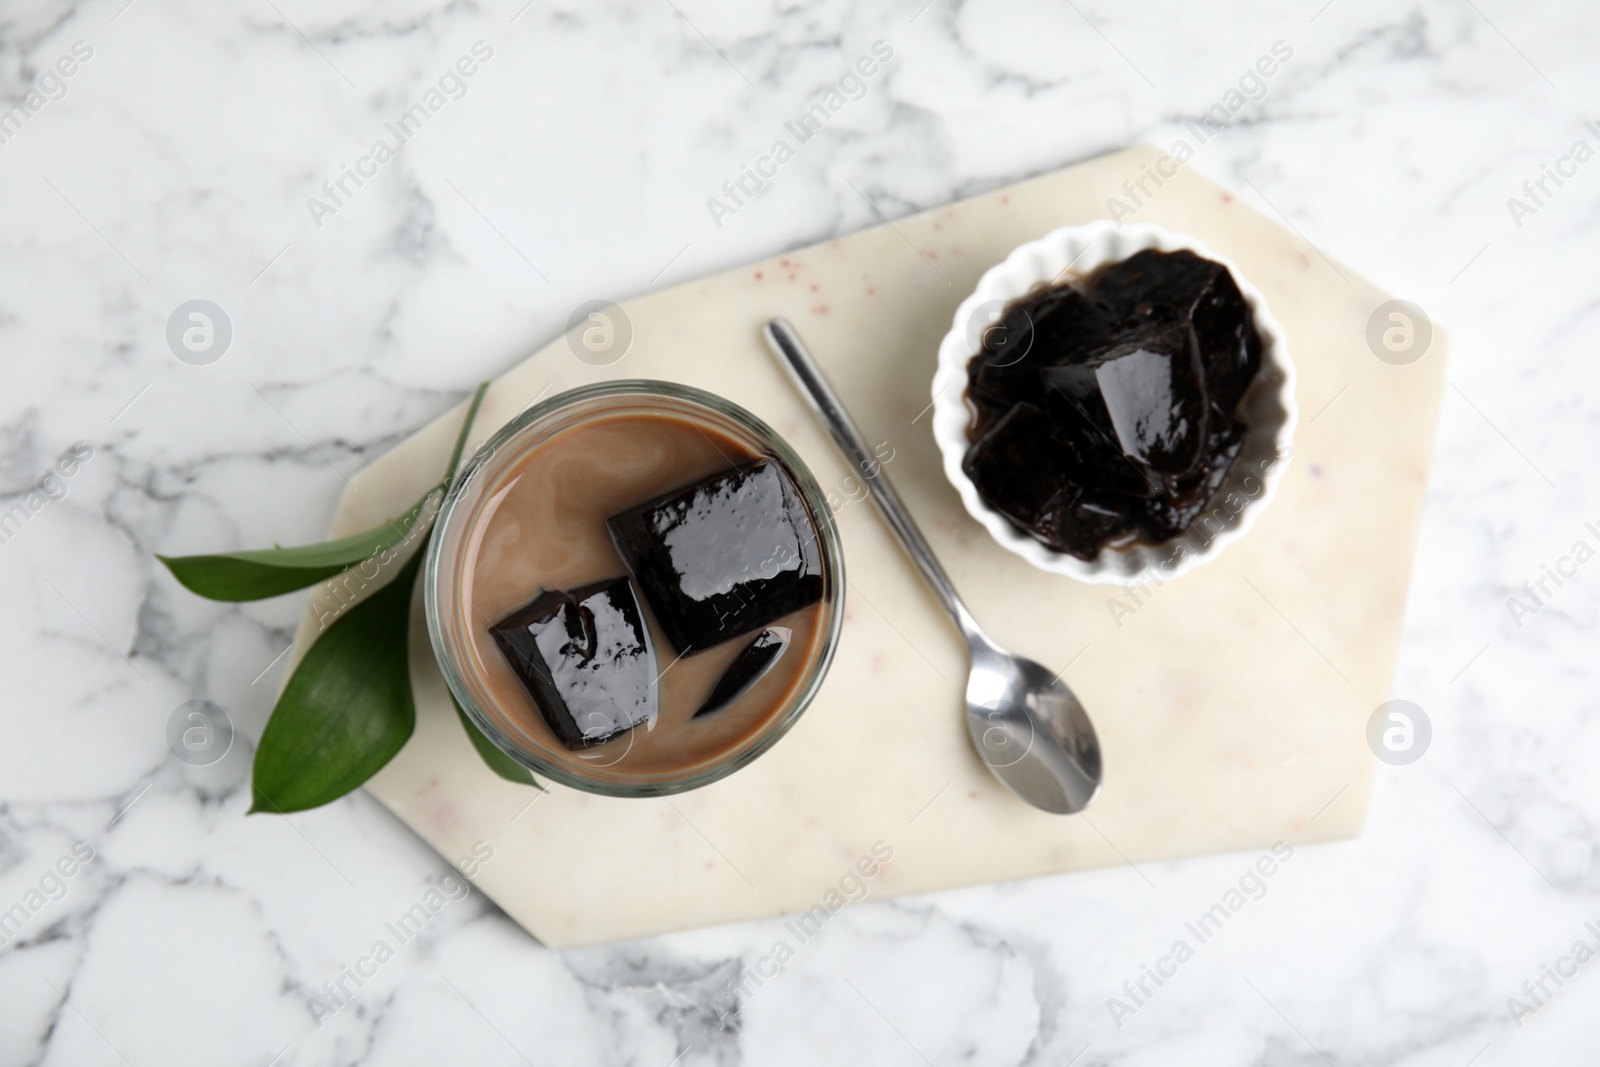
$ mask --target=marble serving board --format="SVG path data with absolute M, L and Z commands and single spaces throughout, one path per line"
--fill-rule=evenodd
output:
M 544 794 L 501 781 L 484 767 L 461 730 L 427 643 L 419 596 L 413 606 L 412 671 L 418 706 L 415 736 L 367 788 L 447 859 L 468 855 L 480 839 L 495 849 L 477 885 L 543 943 L 565 948 L 834 905 L 859 859 L 893 853 L 866 884 L 872 899 L 1119 864 L 1352 836 L 1361 829 L 1376 764 L 1363 739 L 1368 716 L 1389 696 L 1444 379 L 1445 338 L 1437 332 L 1424 358 L 1405 367 L 1379 361 L 1366 343 L 1368 319 L 1387 295 L 1200 175 L 1180 166 L 1136 216 L 1194 236 L 1231 259 L 1260 289 L 1290 338 L 1302 417 L 1279 495 L 1247 536 L 1197 572 L 1140 593 L 1039 572 L 989 539 L 945 480 L 929 426 L 929 387 L 940 337 L 981 273 L 1018 245 L 1061 225 L 1099 218 L 1161 153 L 1141 146 L 849 236 L 622 303 L 634 334 L 624 357 L 604 367 L 581 361 L 561 336 L 494 382 L 471 435 L 471 448 L 538 398 L 587 382 L 624 377 L 670 379 L 714 391 L 754 411 L 790 441 L 834 499 L 847 562 L 846 620 L 835 663 L 814 704 L 775 749 L 725 781 L 676 797 L 620 801 L 549 784 Z M 794 321 L 887 462 L 885 467 L 980 622 L 1002 645 L 1059 668 L 1095 719 L 1105 758 L 1105 789 L 1085 816 L 1038 813 L 1001 788 L 970 749 L 963 719 L 964 645 L 762 343 L 760 324 L 778 314 Z M 463 413 L 458 408 L 358 473 L 339 506 L 330 534 L 351 533 L 399 513 L 438 477 Z M 310 604 L 295 644 L 298 659 L 317 631 Z

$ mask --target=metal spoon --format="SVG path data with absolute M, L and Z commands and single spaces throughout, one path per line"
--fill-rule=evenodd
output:
M 995 776 L 1018 797 L 1045 811 L 1067 815 L 1085 809 L 1097 795 L 1102 779 L 1101 755 L 1095 729 L 1079 701 L 1061 679 L 1040 664 L 1002 650 L 982 632 L 958 596 L 914 521 L 879 467 L 871 449 L 792 326 L 781 317 L 765 324 L 764 338 L 827 428 L 843 454 L 861 473 L 881 513 L 968 642 L 971 665 L 966 691 L 968 731 L 973 745 Z

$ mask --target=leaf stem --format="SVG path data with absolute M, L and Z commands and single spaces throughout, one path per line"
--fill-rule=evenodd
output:
M 468 407 L 448 464 L 442 487 L 448 491 L 454 479 L 467 438 L 490 383 L 484 380 L 476 389 Z

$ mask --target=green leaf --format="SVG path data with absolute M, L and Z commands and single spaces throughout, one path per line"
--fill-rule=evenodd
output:
M 489 740 L 464 712 L 452 694 L 452 701 L 461 723 L 474 747 L 491 770 L 506 780 L 543 790 L 528 770 L 503 752 Z
M 391 519 L 375 528 L 339 539 L 306 546 L 178 557 L 156 556 L 189 591 L 213 600 L 236 602 L 263 599 L 304 588 L 337 575 L 402 543 L 410 534 L 430 496 L 448 486 L 455 473 L 471 427 L 490 383 L 482 382 L 475 391 L 458 434 L 443 481 L 418 500 L 403 517 Z
M 253 771 L 251 811 L 298 812 L 326 804 L 356 789 L 390 761 L 411 737 L 415 726 L 415 706 L 410 682 L 408 636 L 411 600 L 424 555 L 426 536 L 391 581 L 335 621 L 312 645 L 291 676 L 272 713 L 257 750 Z M 431 495 L 450 484 L 488 382 L 476 389 L 453 449 L 444 481 L 416 504 L 405 519 L 345 539 L 299 548 L 162 560 L 188 589 L 216 599 L 247 600 L 289 591 L 334 575 L 405 541 Z M 537 786 L 527 772 L 510 761 L 467 723 L 474 744 L 498 774 Z M 491 752 L 512 767 L 503 769 Z
M 194 593 L 213 600 L 234 602 L 264 599 L 306 587 L 339 574 L 400 544 L 411 532 L 430 496 L 439 491 L 437 486 L 416 502 L 403 517 L 392 519 L 375 528 L 335 540 L 306 546 L 178 557 L 156 556 L 182 585 Z
M 414 731 L 415 713 L 409 674 L 407 636 L 413 587 L 423 555 L 419 550 L 388 584 L 340 618 L 314 643 L 289 680 L 264 731 L 254 762 L 252 811 L 303 811 L 331 802 L 363 784 L 398 752 Z

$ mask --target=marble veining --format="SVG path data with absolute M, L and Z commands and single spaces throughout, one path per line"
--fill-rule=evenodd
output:
M 674 1063 L 1285 1064 L 1587 1064 L 1595 1057 L 1596 968 L 1545 980 L 1596 918 L 1599 738 L 1590 685 L 1598 571 L 1580 567 L 1528 618 L 1507 607 L 1600 518 L 1589 470 L 1600 406 L 1590 335 L 1600 168 L 1584 166 L 1519 221 L 1506 205 L 1600 120 L 1593 101 L 1600 18 L 1586 7 L 1434 2 L 1040 7 L 1011 0 L 764 6 L 646 2 L 249 6 L 45 0 L 0 19 L 0 117 L 22 104 L 2 142 L 0 509 L 27 502 L 59 457 L 83 440 L 95 455 L 0 548 L 6 743 L 0 746 L 0 911 L 22 903 L 78 841 L 94 852 L 0 949 L 0 1064 Z M 1118 1028 L 1107 1008 L 1256 857 L 1239 854 L 1131 867 L 850 907 L 732 1014 L 726 981 L 769 951 L 782 923 L 757 922 L 561 954 L 537 945 L 476 893 L 446 908 L 320 1030 L 308 1001 L 449 867 L 363 793 L 293 820 L 246 819 L 249 759 L 280 681 L 299 598 L 232 607 L 195 600 L 159 571 L 149 554 L 318 539 L 350 474 L 560 331 L 579 302 L 638 294 L 1005 184 L 1142 138 L 1167 149 L 1278 39 L 1295 55 L 1191 163 L 1451 329 L 1452 361 L 1396 692 L 1427 709 L 1435 738 L 1421 761 L 1383 770 L 1362 838 L 1298 851 L 1260 897 Z M 305 202 L 479 39 L 494 59 L 320 230 Z M 895 58 L 720 228 L 705 203 L 878 39 Z M 172 709 L 200 696 L 225 708 L 237 731 L 232 750 L 210 768 L 179 764 L 164 741 Z M 173 309 L 197 297 L 224 307 L 234 329 L 229 352 L 206 367 L 178 361 L 164 336 Z M 70 77 L 49 75 L 80 40 L 94 52 Z M 1306 416 L 1336 419 L 1355 389 Z

